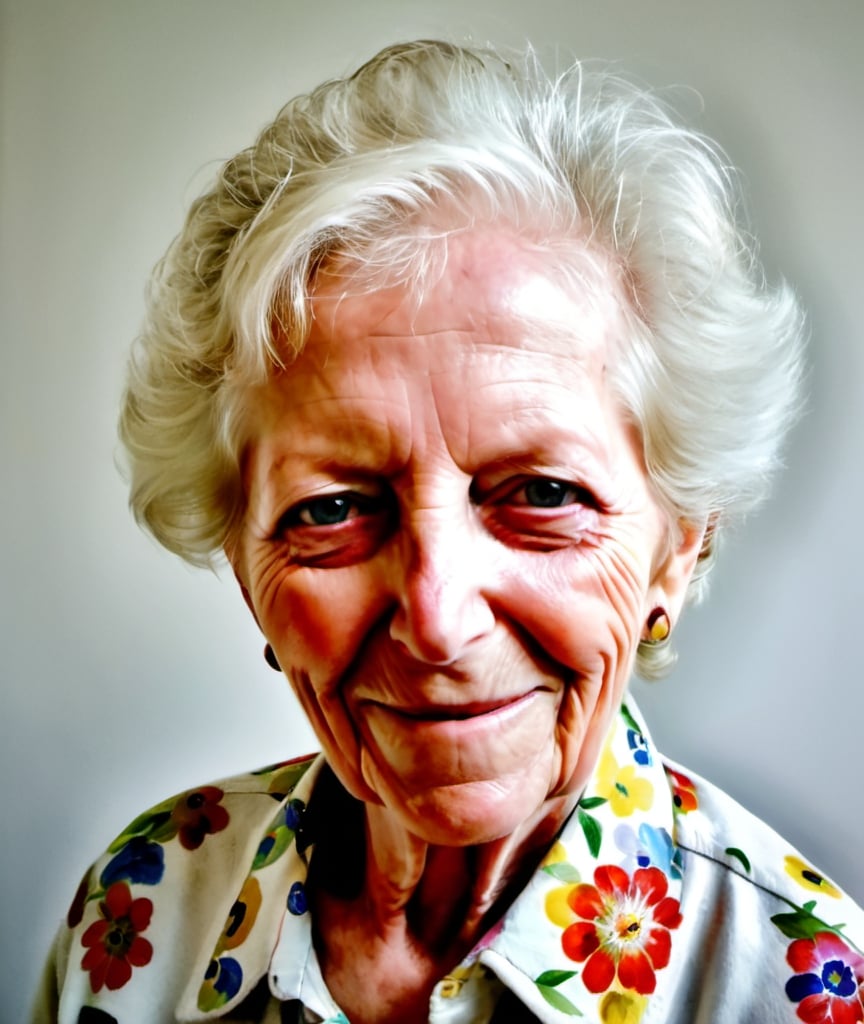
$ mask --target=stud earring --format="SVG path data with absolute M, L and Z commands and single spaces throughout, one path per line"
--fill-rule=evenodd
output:
M 268 642 L 264 649 L 264 657 L 267 663 L 274 671 L 281 672 L 281 667 L 271 646 Z
M 647 635 L 645 642 L 652 645 L 656 645 L 664 642 L 669 637 L 671 630 L 671 626 L 668 614 L 662 606 L 657 606 L 652 610 L 647 619 L 646 624 Z

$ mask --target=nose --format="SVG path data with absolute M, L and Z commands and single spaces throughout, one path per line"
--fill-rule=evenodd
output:
M 490 539 L 480 536 L 465 523 L 434 522 L 429 518 L 417 521 L 402 539 L 399 554 L 400 566 L 394 576 L 397 581 L 397 607 L 390 623 L 390 635 L 418 661 L 441 666 L 452 664 L 473 644 L 492 632 L 496 617 L 489 601 L 494 572 L 494 560 L 488 547 Z

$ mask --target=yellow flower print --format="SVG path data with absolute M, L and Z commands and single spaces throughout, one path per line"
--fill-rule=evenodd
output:
M 618 817 L 628 817 L 636 810 L 647 810 L 651 808 L 654 794 L 653 785 L 649 780 L 636 776 L 636 765 L 630 764 L 620 767 L 611 750 L 607 747 L 598 766 L 596 791 L 598 796 L 608 799 L 611 810 Z
M 441 982 L 438 989 L 440 996 L 446 999 L 456 998 L 461 990 L 465 980 L 465 968 L 458 968 L 445 977 Z
M 798 857 L 789 855 L 785 857 L 785 870 L 798 884 L 807 889 L 838 899 L 842 896 L 841 891 L 812 867 Z
M 218 952 L 235 949 L 245 941 L 255 924 L 262 901 L 262 896 L 259 881 L 253 876 L 249 876 L 246 881 L 240 894 L 232 907 L 223 935 L 218 947 Z
M 576 888 L 578 883 L 557 886 L 548 892 L 545 899 L 545 912 L 547 917 L 552 923 L 561 928 L 567 928 L 577 920 L 577 916 L 568 902 L 568 898 L 572 891 Z
M 564 862 L 567 858 L 567 850 L 561 842 L 557 840 L 550 848 L 543 859 L 541 867 L 545 867 L 551 865 Z
M 623 992 L 609 991 L 604 996 L 599 1006 L 601 1020 L 606 1024 L 638 1024 L 642 1017 L 647 1006 L 648 1000 L 645 996 L 630 992 Z
M 451 999 L 458 997 L 464 985 L 472 979 L 475 975 L 481 977 L 487 972 L 482 964 L 476 962 L 468 966 L 459 965 L 439 982 L 438 993 L 442 998 Z
M 546 894 L 544 907 L 546 915 L 550 921 L 559 927 L 566 928 L 576 920 L 576 916 L 569 904 L 568 897 L 581 880 L 578 870 L 567 861 L 567 850 L 560 841 L 556 841 L 546 854 L 540 868 L 552 878 L 565 884 L 557 886 Z

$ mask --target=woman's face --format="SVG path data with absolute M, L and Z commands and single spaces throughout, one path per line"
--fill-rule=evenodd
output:
M 338 777 L 356 797 L 388 806 L 411 831 L 433 843 L 476 843 L 510 833 L 552 796 L 581 791 L 626 685 L 646 618 L 656 604 L 678 611 L 697 545 L 688 534 L 679 549 L 668 543 L 672 531 L 651 496 L 634 431 L 624 422 L 607 384 L 605 367 L 623 326 L 612 277 L 594 269 L 592 294 L 551 284 L 542 257 L 507 233 L 476 230 L 450 240 L 446 272 L 418 299 L 400 286 L 364 295 L 343 278 L 319 285 L 313 296 L 313 326 L 300 358 L 250 397 L 251 435 L 243 460 L 248 513 L 231 559 L 253 612 L 294 688 Z

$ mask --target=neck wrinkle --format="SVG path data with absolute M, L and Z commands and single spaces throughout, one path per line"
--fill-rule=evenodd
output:
M 548 799 L 517 831 L 489 842 L 471 847 L 433 846 L 404 829 L 396 816 L 380 805 L 366 805 L 366 872 L 364 894 L 369 910 L 382 929 L 408 930 L 418 942 L 435 955 L 458 948 L 460 960 L 499 916 L 504 913 L 527 880 L 575 806 L 577 796 Z

